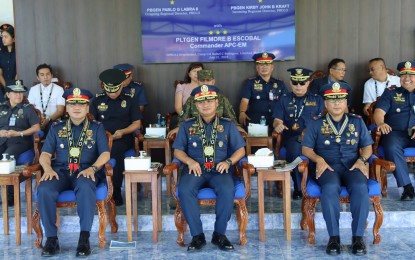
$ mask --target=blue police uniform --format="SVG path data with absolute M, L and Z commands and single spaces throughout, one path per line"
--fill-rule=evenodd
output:
M 275 105 L 281 95 L 287 93 L 286 87 L 282 81 L 271 77 L 268 83 L 260 76 L 258 76 L 254 78 L 247 79 L 242 88 L 241 98 L 245 98 L 249 100 L 249 104 L 248 109 L 246 113 L 251 119 L 250 123 L 260 123 L 261 116 L 265 116 L 267 120 L 267 125 L 272 125 L 272 114 L 274 110 Z
M 353 236 L 363 236 L 369 211 L 369 197 L 366 176 L 358 169 L 351 171 L 349 170 L 359 158 L 359 149 L 373 144 L 370 134 L 361 117 L 353 114 L 345 114 L 340 122 L 334 122 L 328 113 L 327 115 L 319 117 L 308 124 L 302 144 L 303 146 L 314 149 L 315 153 L 324 158 L 327 163 L 334 171 L 327 170 L 321 175 L 317 181 L 321 188 L 321 205 L 324 219 L 330 236 L 339 236 L 340 205 L 339 201 L 341 186 L 345 185 L 350 195 L 350 210 L 352 214 L 352 230 Z M 339 135 L 336 135 L 329 125 L 330 119 Z
M 216 205 L 216 211 L 215 231 L 221 234 L 225 234 L 228 222 L 231 216 L 233 208 L 234 192 L 234 187 L 232 169 L 226 174 L 221 174 L 214 169 L 209 172 L 204 169 L 204 159 L 202 141 L 199 126 L 196 118 L 191 118 L 182 123 L 180 127 L 175 141 L 172 148 L 184 151 L 190 157 L 201 164 L 202 171 L 202 175 L 198 177 L 192 174 L 188 174 L 189 170 L 186 164 L 183 170 L 179 184 L 178 190 L 181 207 L 190 228 L 191 235 L 195 236 L 203 233 L 202 223 L 200 219 L 200 210 L 197 197 L 198 192 L 204 185 L 208 185 L 214 188 L 217 196 Z M 216 165 L 220 162 L 224 161 L 232 155 L 238 149 L 245 146 L 245 142 L 233 122 L 228 119 L 216 117 L 216 119 L 209 123 L 204 123 L 206 131 L 206 136 L 211 136 L 212 127 L 216 120 L 220 120 L 217 129 L 217 136 L 215 144 L 214 164 Z
M 144 87 L 142 84 L 142 83 L 135 82 L 131 82 L 128 86 L 123 87 L 123 92 L 131 94 L 136 101 L 136 102 L 138 105 L 139 106 L 144 106 L 148 104 L 148 101 L 146 96 Z
M 415 104 L 415 93 L 409 91 L 402 87 L 393 86 L 386 89 L 379 100 L 377 102 L 376 109 L 380 109 L 387 113 L 383 121 L 393 129 L 388 135 L 382 135 L 381 143 L 384 149 L 385 155 L 385 159 L 394 162 L 396 166 L 394 173 L 398 186 L 401 187 L 411 183 L 409 176 L 409 172 L 403 151 L 404 148 L 415 146 L 415 141 L 410 138 L 412 131 L 408 132 L 409 129 L 415 126 L 415 112 L 414 108 Z
M 102 122 L 104 126 L 104 128 L 112 134 L 118 130 L 126 128 L 133 122 L 141 119 L 141 111 L 137 108 L 137 104 L 130 94 L 122 93 L 115 99 L 111 99 L 106 93 L 96 94 L 96 97 L 91 100 L 90 113 L 94 116 L 96 120 Z M 128 150 L 134 147 L 134 138 L 132 134 L 122 135 L 122 138 L 113 141 L 113 145 L 111 151 L 111 158 L 116 159 L 116 165 L 114 168 L 113 183 L 115 189 L 120 189 L 123 181 L 124 161 L 124 153 Z
M 318 116 L 325 108 L 324 101 L 321 96 L 307 92 L 303 97 L 298 97 L 293 93 L 285 94 L 281 96 L 274 109 L 273 118 L 276 119 L 282 120 L 284 125 L 289 129 L 283 132 L 283 138 L 287 153 L 287 160 L 292 161 L 297 157 L 301 155 L 301 141 L 300 139 L 302 131 L 307 128 L 307 124 L 313 120 L 313 117 Z M 296 167 L 291 175 L 294 183 L 294 190 L 301 191 L 301 174 Z
M 106 178 L 102 173 L 96 175 L 95 182 L 90 179 L 83 176 L 76 178 L 79 172 L 92 166 L 99 156 L 104 152 L 109 152 L 108 142 L 106 136 L 104 126 L 100 123 L 92 120 L 87 131 L 85 141 L 81 150 L 79 170 L 70 175 L 69 168 L 68 157 L 69 153 L 68 140 L 68 129 L 65 121 L 53 124 L 46 138 L 42 151 L 53 155 L 56 151 L 56 159 L 52 166 L 54 171 L 59 175 L 59 181 L 55 177 L 51 180 L 41 182 L 37 188 L 38 204 L 42 222 L 45 229 L 46 237 L 57 237 L 56 216 L 56 203 L 59 193 L 69 189 L 75 191 L 78 214 L 80 218 L 80 225 L 81 231 L 90 231 L 92 226 L 96 201 L 96 186 L 100 179 Z M 78 126 L 71 124 L 74 140 L 78 140 L 87 119 Z

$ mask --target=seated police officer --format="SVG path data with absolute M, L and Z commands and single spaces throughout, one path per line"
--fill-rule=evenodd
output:
M 215 226 L 211 242 L 216 245 L 222 250 L 233 250 L 233 246 L 225 235 L 228 222 L 231 216 L 234 200 L 234 185 L 232 175 L 232 165 L 238 162 L 245 154 L 245 143 L 234 124 L 228 119 L 218 117 L 216 111 L 218 104 L 217 93 L 219 88 L 209 85 L 203 85 L 192 90 L 192 97 L 196 102 L 196 106 L 199 112 L 199 116 L 184 121 L 180 128 L 176 139 L 173 145 L 175 157 L 185 164 L 178 187 L 178 193 L 184 215 L 190 228 L 192 239 L 187 251 L 200 250 L 206 243 L 200 216 L 200 209 L 197 196 L 198 192 L 203 186 L 208 185 L 214 189 L 217 196 L 216 203 L 216 217 Z
M 242 88 L 241 99 L 239 109 L 239 123 L 244 126 L 247 126 L 249 122 L 259 124 L 261 116 L 265 116 L 267 121 L 267 125 L 272 126 L 272 116 L 275 104 L 281 95 L 287 92 L 285 85 L 282 81 L 274 78 L 272 76 L 275 66 L 273 62 L 275 55 L 271 53 L 263 52 L 265 53 L 257 53 L 252 57 L 256 65 L 257 76 L 246 80 Z
M 132 95 L 134 99 L 135 98 L 140 110 L 143 112 L 145 107 L 148 103 L 148 102 L 143 84 L 135 81 L 133 81 L 133 75 L 134 67 L 127 63 L 123 63 L 125 64 L 120 64 L 113 66 L 115 67 L 112 68 L 121 70 L 125 75 L 125 80 L 122 85 L 123 91 L 124 93 L 128 93 Z
M 310 122 L 307 126 L 302 144 L 302 153 L 312 161 L 316 163 L 315 177 L 322 190 L 320 196 L 322 211 L 330 238 L 326 250 L 328 254 L 336 255 L 340 253 L 339 221 L 340 215 L 340 196 L 341 186 L 345 186 L 350 195 L 350 209 L 352 216 L 352 253 L 358 255 L 366 254 L 366 247 L 362 237 L 364 232 L 369 211 L 369 199 L 367 183 L 369 170 L 367 160 L 372 154 L 372 140 L 369 132 L 360 116 L 345 113 L 347 106 L 347 83 L 336 82 L 324 86 L 325 105 L 328 113 Z
M 305 68 L 297 67 L 286 70 L 291 73 L 291 79 L 290 84 L 292 89 L 292 93 L 284 94 L 281 96 L 274 109 L 273 117 L 274 121 L 273 125 L 274 129 L 277 133 L 283 133 L 284 146 L 286 147 L 287 153 L 287 159 L 289 162 L 293 161 L 297 157 L 301 155 L 301 137 L 302 131 L 306 128 L 308 123 L 313 120 L 312 118 L 322 113 L 325 108 L 323 99 L 319 95 L 309 93 L 308 88 L 310 83 L 309 78 L 312 72 L 311 70 Z M 301 185 L 301 175 L 296 166 L 291 175 L 294 183 L 293 199 L 297 200 L 302 198 Z
M 405 158 L 403 149 L 407 147 L 415 147 L 415 135 L 414 131 L 415 127 L 415 101 L 413 97 L 415 86 L 415 61 L 405 61 L 398 64 L 397 68 L 399 72 L 401 87 L 391 86 L 384 91 L 381 97 L 377 102 L 374 114 L 374 120 L 379 129 L 383 133 L 381 143 L 384 149 L 385 159 L 394 162 L 396 166 L 394 173 L 398 187 L 405 187 L 401 196 L 401 200 L 413 200 L 415 195 L 414 188 L 409 177 L 409 170 Z
M 5 88 L 6 92 L 6 101 L 0 104 L 0 154 L 5 153 L 12 155 L 17 159 L 19 155 L 29 149 L 33 148 L 33 141 L 31 137 L 33 133 L 40 130 L 40 119 L 31 105 L 23 103 L 24 95 L 27 90 L 22 81 L 18 80 Z M 14 205 L 14 191 L 13 186 L 7 186 L 7 199 L 9 207 Z
M 109 69 L 102 72 L 99 77 L 103 83 L 105 92 L 98 94 L 91 102 L 90 113 L 94 116 L 96 120 L 103 123 L 105 129 L 111 133 L 113 138 L 113 144 L 110 157 L 116 159 L 116 165 L 113 170 L 113 178 L 114 191 L 113 198 L 117 206 L 123 205 L 123 201 L 121 192 L 121 188 L 123 180 L 124 162 L 124 153 L 128 150 L 134 147 L 134 137 L 132 134 L 137 130 L 141 128 L 141 112 L 138 108 L 137 102 L 130 93 L 122 93 L 122 84 L 125 79 L 125 75 L 121 70 L 115 69 Z
M 44 171 L 37 189 L 38 205 L 42 223 L 44 227 L 47 240 L 42 251 L 42 256 L 48 257 L 56 254 L 59 249 L 59 243 L 57 235 L 56 216 L 56 202 L 60 192 L 71 189 L 75 191 L 77 210 L 80 220 L 80 236 L 76 253 L 76 257 L 86 257 L 91 253 L 89 237 L 93 222 L 96 200 L 96 186 L 102 173 L 101 169 L 110 158 L 108 143 L 103 125 L 87 118 L 89 107 L 89 101 L 92 95 L 88 90 L 76 88 L 63 92 L 66 100 L 66 108 L 69 118 L 63 122 L 53 124 L 46 138 L 39 161 Z M 56 157 L 52 166 L 51 159 L 56 152 Z

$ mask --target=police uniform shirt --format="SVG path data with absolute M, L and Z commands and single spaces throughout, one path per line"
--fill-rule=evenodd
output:
M 241 98 L 249 99 L 249 108 L 247 112 L 248 115 L 255 114 L 268 115 L 272 115 L 272 113 L 275 103 L 279 98 L 282 94 L 287 93 L 286 87 L 283 82 L 274 78 L 270 78 L 269 82 L 267 82 L 260 76 L 246 80 L 243 86 L 242 91 Z M 272 101 L 271 98 L 271 94 L 272 96 Z
M 314 149 L 315 153 L 324 158 L 328 165 L 341 164 L 348 169 L 354 164 L 359 156 L 359 149 L 373 144 L 373 141 L 367 128 L 360 116 L 352 114 L 345 114 L 340 122 L 332 121 L 338 132 L 347 116 L 349 121 L 340 137 L 340 142 L 336 142 L 337 137 L 329 128 L 325 114 L 312 121 L 308 124 L 302 143 L 303 146 Z
M 23 131 L 27 129 L 40 122 L 39 118 L 35 111 L 30 104 L 25 104 L 19 103 L 12 109 L 8 101 L 7 101 L 0 104 L 0 130 L 8 130 Z M 3 144 L 8 138 L 2 137 L 0 140 L 0 144 Z M 30 138 L 28 135 L 24 138 Z
M 285 94 L 281 96 L 274 109 L 273 118 L 275 118 L 283 121 L 283 123 L 289 130 L 284 132 L 284 134 L 288 134 L 290 136 L 296 135 L 300 135 L 307 126 L 309 122 L 313 121 L 313 117 L 317 116 L 322 113 L 325 108 L 324 101 L 322 97 L 318 95 L 307 92 L 303 97 L 296 97 L 294 93 Z M 300 128 L 294 130 L 293 127 L 296 122 Z M 297 116 L 298 120 L 295 120 Z M 299 113 L 300 115 L 298 119 Z
M 80 165 L 79 172 L 91 166 L 103 152 L 109 152 L 109 148 L 104 126 L 99 122 L 90 120 L 89 130 L 87 130 L 84 144 L 81 151 L 80 160 Z M 54 164 L 54 169 L 68 169 L 68 159 L 69 153 L 68 138 L 68 130 L 66 126 L 66 121 L 62 122 L 57 122 L 52 125 L 42 149 L 42 152 L 46 152 L 53 155 L 56 151 L 56 158 Z M 71 123 L 71 127 L 75 143 L 78 139 L 86 121 L 85 119 L 81 124 L 77 126 Z
M 106 130 L 113 134 L 116 130 L 127 128 L 133 122 L 141 119 L 141 112 L 138 108 L 136 101 L 132 98 L 130 94 L 125 93 L 121 93 L 116 99 L 111 99 L 106 93 L 96 94 L 96 97 L 92 99 L 90 109 L 90 113 L 94 116 L 96 120 L 102 122 Z
M 131 82 L 129 85 L 123 88 L 123 93 L 131 94 L 137 102 L 138 106 L 144 106 L 148 104 L 148 101 L 145 93 L 144 86 L 140 83 L 135 82 Z
M 11 85 L 15 82 L 15 78 L 17 73 L 16 68 L 16 51 L 8 52 L 6 47 L 5 49 L 4 51 L 0 51 L 0 68 L 1 68 L 3 72 L 3 76 L 6 82 L 6 85 Z
M 408 92 L 405 88 L 401 87 L 391 87 L 386 89 L 379 100 L 377 101 L 376 108 L 382 109 L 386 113 L 384 121 L 387 124 L 395 131 L 404 131 L 406 132 L 408 128 L 415 126 L 415 116 L 414 112 L 415 98 L 415 93 Z
M 219 118 L 219 124 L 217 128 L 217 136 L 214 149 L 215 149 L 215 153 L 214 164 L 216 165 L 220 162 L 224 161 L 232 155 L 238 149 L 245 146 L 245 142 L 234 124 L 229 119 L 223 118 Z M 187 155 L 199 163 L 203 169 L 204 162 L 202 141 L 196 118 L 192 118 L 183 122 L 180 127 L 175 141 L 173 144 L 172 148 L 184 151 Z M 205 124 L 206 132 L 206 138 L 209 140 L 211 133 L 214 120 L 208 124 Z M 188 171 L 187 165 L 185 171 Z

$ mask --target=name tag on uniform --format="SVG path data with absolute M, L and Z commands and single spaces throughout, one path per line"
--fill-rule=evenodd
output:
M 14 116 L 12 116 L 9 121 L 9 126 L 15 126 L 16 124 L 16 117 Z

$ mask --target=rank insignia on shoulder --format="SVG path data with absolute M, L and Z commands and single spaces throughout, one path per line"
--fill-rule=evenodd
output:
M 103 96 L 107 94 L 105 93 L 97 93 L 96 96 L 97 97 Z
M 188 122 L 196 119 L 195 117 L 191 117 L 191 118 L 184 119 L 184 122 Z M 197 125 L 197 124 L 196 123 L 196 125 Z
M 353 113 L 350 113 L 347 115 L 358 118 L 363 118 L 361 116 Z
M 142 82 L 134 81 L 134 83 L 141 86 L 142 84 Z
M 125 96 L 128 96 L 132 98 L 134 95 L 135 94 L 129 93 L 124 93 Z

